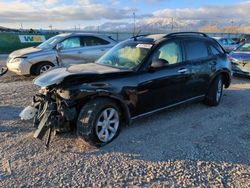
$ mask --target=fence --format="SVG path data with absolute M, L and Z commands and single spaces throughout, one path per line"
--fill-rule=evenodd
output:
M 60 31 L 50 32 L 46 32 L 41 34 L 42 33 L 17 32 L 0 32 L 0 54 L 9 53 L 15 50 L 27 47 L 35 46 L 40 44 L 40 42 L 30 43 L 22 43 L 20 40 L 19 35 L 42 35 L 47 39 L 55 35 L 60 32 L 60 33 L 65 32 L 71 32 L 69 31 Z M 133 32 L 108 32 L 104 31 L 100 32 L 96 31 L 78 31 L 76 32 L 93 33 L 98 33 L 107 35 L 120 42 L 133 36 Z M 214 37 L 227 37 L 234 38 L 238 37 L 243 33 L 207 33 L 209 36 Z M 149 32 L 143 32 L 139 34 L 153 34 L 156 32 L 153 31 Z
M 28 47 L 35 46 L 41 43 L 42 42 L 34 42 L 36 43 L 30 42 L 22 43 L 20 40 L 19 35 L 26 35 L 28 36 L 32 34 L 31 33 L 27 33 L 7 32 L 0 32 L 0 54 L 9 53 L 15 50 L 24 48 Z M 47 33 L 41 35 L 45 37 L 45 39 L 49 39 L 51 37 L 55 35 L 55 33 Z M 38 33 L 35 33 L 31 35 L 39 35 Z M 28 41 L 31 38 L 27 38 Z

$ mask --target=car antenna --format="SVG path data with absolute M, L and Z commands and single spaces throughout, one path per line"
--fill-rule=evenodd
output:
M 133 37 L 136 42 L 137 38 L 138 36 L 139 38 L 139 33 L 140 35 L 141 31 L 140 29 L 134 37 L 133 35 Z

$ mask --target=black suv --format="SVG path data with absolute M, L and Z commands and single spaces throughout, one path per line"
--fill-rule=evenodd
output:
M 51 130 L 62 131 L 73 129 L 86 140 L 97 145 L 103 145 L 111 141 L 118 135 L 123 124 L 128 124 L 134 119 L 140 117 L 165 109 L 188 102 L 195 101 L 204 101 L 207 105 L 215 106 L 219 104 L 222 96 L 223 86 L 229 87 L 231 80 L 231 65 L 223 48 L 213 39 L 202 33 L 184 32 L 186 33 L 174 33 L 166 35 L 159 34 L 155 35 L 137 36 L 118 44 L 109 51 L 94 63 L 76 65 L 66 68 L 58 68 L 43 74 L 33 82 L 42 88 L 34 98 L 32 106 L 27 107 L 21 114 L 22 119 L 28 119 L 34 116 L 34 125 L 37 129 L 34 136 L 42 139 L 47 131 L 51 134 Z M 49 142 L 50 134 L 49 134 L 47 142 Z

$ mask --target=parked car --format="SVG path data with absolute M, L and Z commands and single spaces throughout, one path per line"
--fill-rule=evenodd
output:
M 250 34 L 241 34 L 243 35 L 239 35 L 241 36 L 239 37 L 241 41 L 245 42 L 246 41 L 250 41 Z
M 250 74 L 250 41 L 247 42 L 240 46 L 235 50 L 233 51 L 229 54 L 229 58 L 232 63 L 232 69 L 235 74 L 237 74 L 249 76 Z
M 70 33 L 66 34 L 60 34 L 49 39 L 36 47 L 32 47 L 19 50 L 12 52 L 9 56 L 7 62 L 7 66 L 9 70 L 16 73 L 20 75 L 39 75 L 44 72 L 50 69 L 54 66 L 67 66 L 70 64 L 80 64 L 88 62 L 93 62 L 105 53 L 109 49 L 113 47 L 117 43 L 112 38 L 104 35 L 98 34 L 74 33 Z
M 222 46 L 226 51 L 226 52 L 230 52 L 235 49 L 239 46 L 239 44 L 230 38 L 214 37 Z
M 110 50 L 97 61 L 93 63 L 78 65 L 74 65 L 68 68 L 60 68 L 52 70 L 36 78 L 34 84 L 42 88 L 34 98 L 33 105 L 27 107 L 20 115 L 22 119 L 29 119 L 34 117 L 34 125 L 37 129 L 35 133 L 34 137 L 39 138 L 43 138 L 45 134 L 46 130 L 58 130 L 63 129 L 68 125 L 72 125 L 76 128 L 77 134 L 81 136 L 86 140 L 97 145 L 103 145 L 112 141 L 119 133 L 122 125 L 129 124 L 131 120 L 182 104 L 197 101 L 204 101 L 207 105 L 216 106 L 220 103 L 222 95 L 223 87 L 229 87 L 231 80 L 231 64 L 227 58 L 227 54 L 218 42 L 202 33 L 174 33 L 166 35 L 159 35 L 137 36 L 118 44 Z

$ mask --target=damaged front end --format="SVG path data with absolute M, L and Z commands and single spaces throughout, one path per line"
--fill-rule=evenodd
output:
M 51 135 L 53 132 L 54 136 L 57 132 L 64 132 L 69 131 L 73 129 L 71 126 L 73 121 L 77 118 L 77 112 L 73 104 L 69 105 L 68 102 L 59 96 L 56 88 L 49 89 L 43 88 L 33 97 L 32 104 L 24 109 L 20 114 L 21 119 L 26 120 L 33 119 L 33 124 L 36 129 L 35 134 L 34 132 L 34 137 L 42 140 L 46 136 L 46 147 L 48 147 L 51 139 Z

